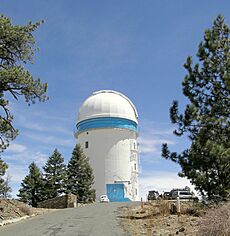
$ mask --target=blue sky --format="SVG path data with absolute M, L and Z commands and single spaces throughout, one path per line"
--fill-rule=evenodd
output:
M 112 89 L 123 93 L 131 99 L 137 108 L 139 115 L 141 173 L 140 178 L 141 196 L 145 196 L 148 189 L 168 190 L 173 187 L 180 187 L 188 184 L 187 180 L 177 177 L 177 173 L 180 169 L 178 165 L 164 160 L 160 156 L 161 142 L 168 142 L 172 150 L 180 151 L 189 144 L 187 137 L 177 138 L 171 133 L 175 127 L 170 123 L 169 114 L 169 107 L 174 99 L 179 100 L 182 109 L 187 102 L 181 91 L 181 83 L 186 73 L 182 65 L 185 61 L 187 56 L 196 54 L 197 47 L 203 36 L 203 31 L 211 26 L 214 18 L 220 13 L 224 15 L 228 24 L 230 23 L 230 2 L 214 0 L 193 1 L 171 0 L 141 0 L 137 1 L 133 0 L 81 1 L 76 0 L 58 1 L 53 0 L 25 1 L 0 0 L 0 12 L 11 18 L 14 24 L 25 24 L 31 21 L 45 20 L 45 22 L 35 33 L 37 45 L 41 50 L 35 54 L 34 65 L 27 67 L 36 78 L 40 78 L 49 85 L 48 91 L 49 101 L 28 107 L 23 100 L 17 101 L 11 100 L 10 107 L 15 116 L 15 126 L 20 130 L 20 134 L 7 151 L 2 154 L 2 158 L 9 164 L 8 172 L 11 177 L 11 185 L 15 197 L 22 179 L 27 175 L 28 166 L 33 160 L 41 167 L 56 147 L 61 152 L 67 162 L 71 155 L 72 150 L 76 142 L 73 135 L 75 128 L 78 110 L 82 102 L 94 91 L 104 89 Z

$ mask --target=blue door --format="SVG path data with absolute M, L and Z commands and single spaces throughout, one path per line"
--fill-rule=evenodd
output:
M 111 202 L 119 202 L 130 201 L 130 199 L 124 197 L 124 184 L 106 184 L 106 188 L 108 197 L 109 198 Z

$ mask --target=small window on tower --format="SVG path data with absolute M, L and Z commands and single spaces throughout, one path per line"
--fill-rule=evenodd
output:
M 136 162 L 134 165 L 134 170 L 136 170 Z
M 133 146 L 134 144 L 134 151 L 136 148 L 136 143 L 134 141 Z
M 89 145 L 87 140 L 85 143 L 85 148 L 88 148 Z
M 136 196 L 137 194 L 137 188 L 136 190 Z

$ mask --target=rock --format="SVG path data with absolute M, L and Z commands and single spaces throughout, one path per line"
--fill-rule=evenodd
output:
M 148 232 L 145 231 L 141 231 L 140 234 L 146 234 Z
M 185 228 L 183 227 L 179 229 L 179 232 L 184 232 L 185 230 Z
M 170 223 L 167 223 L 167 226 L 170 226 Z
M 177 213 L 177 209 L 175 203 L 173 203 L 172 205 L 171 203 L 170 210 L 171 215 L 172 214 L 176 214 Z
M 186 213 L 190 215 L 194 215 L 197 211 L 193 208 L 187 208 L 186 211 Z

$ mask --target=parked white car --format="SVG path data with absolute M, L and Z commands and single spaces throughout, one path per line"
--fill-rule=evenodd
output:
M 107 195 L 101 195 L 100 200 L 100 202 L 107 202 L 108 203 L 110 201 Z
M 181 199 L 191 199 L 195 198 L 194 193 L 192 193 L 188 191 L 176 191 L 172 193 L 172 197 L 175 199 L 177 197 L 179 197 Z

